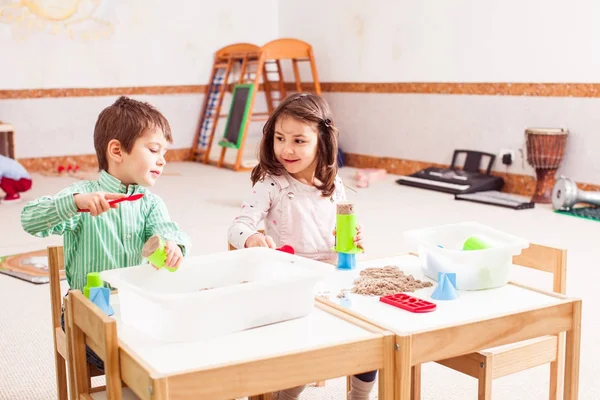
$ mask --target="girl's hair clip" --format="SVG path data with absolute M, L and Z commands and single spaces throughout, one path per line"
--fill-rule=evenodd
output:
M 322 123 L 325 127 L 329 128 L 331 125 L 331 120 L 329 119 L 324 119 L 323 121 L 322 119 Z

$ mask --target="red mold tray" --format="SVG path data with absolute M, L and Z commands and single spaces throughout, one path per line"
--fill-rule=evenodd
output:
M 404 294 L 400 293 L 400 294 L 389 295 L 380 297 L 380 301 L 387 304 L 409 311 L 415 313 L 424 313 L 434 311 L 436 308 L 436 304 L 411 296 Z

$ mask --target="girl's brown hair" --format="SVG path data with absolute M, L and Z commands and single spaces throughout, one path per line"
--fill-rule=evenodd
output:
M 338 130 L 333 124 L 331 112 L 327 103 L 318 95 L 303 93 L 298 93 L 288 97 L 277 107 L 264 126 L 259 153 L 259 163 L 253 170 L 251 176 L 252 184 L 264 179 L 266 175 L 279 176 L 283 174 L 285 169 L 277 160 L 274 153 L 274 145 L 275 125 L 278 118 L 285 116 L 290 117 L 310 125 L 316 129 L 318 134 L 315 177 L 318 181 L 313 183 L 322 192 L 322 196 L 327 197 L 332 195 L 335 190 L 335 179 L 337 174 Z

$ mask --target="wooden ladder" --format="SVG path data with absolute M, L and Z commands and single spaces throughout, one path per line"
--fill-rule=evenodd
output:
M 260 47 L 247 43 L 238 43 L 219 49 L 215 55 L 209 84 L 206 91 L 201 113 L 200 123 L 194 139 L 189 159 L 221 167 L 225 166 L 237 171 L 251 169 L 242 167 L 241 163 L 250 121 L 266 120 L 287 95 L 287 89 L 283 73 L 281 60 L 291 60 L 295 83 L 294 90 L 298 92 L 309 91 L 321 95 L 321 89 L 314 55 L 311 44 L 295 39 L 284 38 L 271 41 Z M 218 161 L 209 159 L 219 119 L 228 117 L 227 113 L 222 114 L 221 109 L 225 93 L 232 90 L 232 84 L 252 83 L 255 87 L 250 96 L 250 109 L 233 165 L 224 162 L 228 147 L 223 146 Z M 306 86 L 301 80 L 299 63 L 309 62 L 313 80 L 313 90 L 305 90 Z M 253 113 L 255 97 L 261 83 L 265 92 L 267 112 Z
M 221 109 L 226 92 L 231 90 L 231 85 L 237 83 L 244 83 L 252 79 L 252 74 L 257 75 L 251 70 L 257 68 L 260 58 L 260 47 L 246 43 L 239 43 L 221 48 L 215 55 L 211 71 L 210 79 L 206 89 L 198 127 L 192 145 L 189 157 L 191 161 L 201 161 L 206 164 L 216 164 L 209 159 L 217 126 L 220 118 L 226 118 L 227 114 L 221 114 Z M 237 70 L 239 65 L 239 74 Z

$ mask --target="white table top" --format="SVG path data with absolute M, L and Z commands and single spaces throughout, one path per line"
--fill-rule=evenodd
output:
M 378 296 L 372 297 L 349 293 L 350 302 L 349 309 L 367 318 L 376 324 L 384 327 L 398 334 L 409 334 L 456 324 L 487 319 L 501 314 L 514 313 L 537 307 L 562 303 L 561 299 L 509 284 L 499 288 L 479 291 L 459 291 L 457 300 L 443 301 L 435 300 L 430 297 L 437 284 L 423 275 L 418 257 L 409 255 L 388 258 L 359 262 L 356 269 L 348 271 L 333 270 L 322 283 L 318 285 L 317 291 L 330 291 L 329 300 L 338 304 L 342 304 L 337 295 L 343 289 L 349 289 L 353 287 L 353 281 L 359 274 L 360 270 L 370 267 L 383 267 L 389 265 L 394 265 L 407 274 L 411 274 L 417 279 L 430 281 L 434 283 L 433 287 L 426 288 L 407 293 L 412 296 L 438 304 L 433 312 L 417 314 L 380 302 Z
M 185 343 L 166 343 L 155 340 L 139 332 L 122 322 L 119 314 L 118 295 L 112 295 L 111 300 L 118 326 L 118 334 L 120 341 L 128 347 L 142 360 L 160 374 L 166 375 L 184 371 L 203 369 L 220 365 L 269 357 L 315 348 L 342 344 L 348 342 L 378 337 L 378 333 L 373 333 L 315 307 L 310 315 L 305 317 L 240 332 L 205 341 Z

